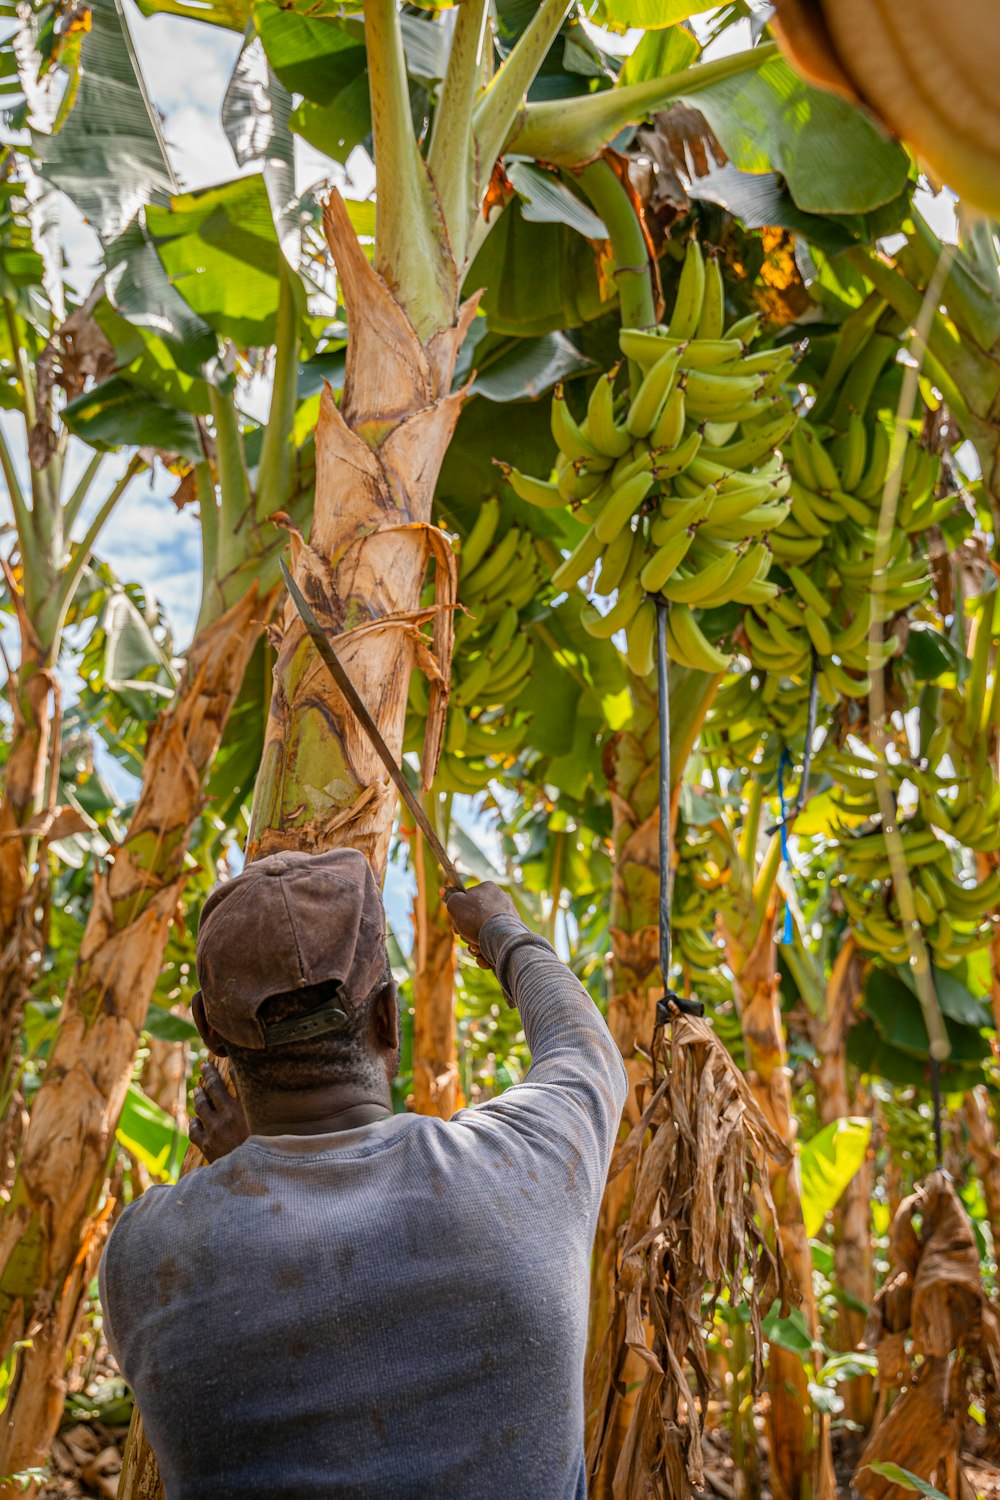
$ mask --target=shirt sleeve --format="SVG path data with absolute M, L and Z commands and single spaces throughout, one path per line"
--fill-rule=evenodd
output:
M 587 991 L 546 940 L 531 931 L 514 916 L 497 915 L 484 924 L 479 939 L 480 950 L 521 1015 L 532 1061 L 524 1080 L 472 1113 L 488 1112 L 520 1130 L 557 1141 L 574 1156 L 597 1200 L 603 1188 L 628 1087 L 624 1064 L 604 1020 Z
M 98 1270 L 98 1282 L 103 1321 L 103 1334 L 109 1349 L 119 1369 L 122 1370 L 122 1356 L 112 1320 L 112 1304 L 115 1300 L 113 1285 L 114 1278 L 109 1262 L 112 1251 L 112 1242 L 119 1225 L 115 1225 L 102 1253 Z

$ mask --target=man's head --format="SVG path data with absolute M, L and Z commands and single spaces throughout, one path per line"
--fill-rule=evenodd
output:
M 285 852 L 263 858 L 212 892 L 201 914 L 197 947 L 198 994 L 193 999 L 193 1016 L 206 1043 L 217 1054 L 232 1057 L 246 1105 L 266 1093 L 319 1088 L 334 1084 L 358 1084 L 384 1091 L 398 1067 L 398 1007 L 385 947 L 385 917 L 379 891 L 366 860 L 358 851 L 343 849 L 316 856 Z

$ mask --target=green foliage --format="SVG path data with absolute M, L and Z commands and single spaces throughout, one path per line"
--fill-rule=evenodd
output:
M 871 1137 L 871 1120 L 866 1118 L 843 1118 L 833 1122 L 799 1147 L 802 1210 L 807 1234 L 813 1236 L 819 1232 L 828 1213 L 833 1211 L 848 1185 L 864 1161 Z
M 783 58 L 773 58 L 756 71 L 717 82 L 688 100 L 703 112 L 734 165 L 743 171 L 762 172 L 774 170 L 781 174 L 798 209 L 810 214 L 864 214 L 895 199 L 903 191 L 910 171 L 906 153 L 844 100 L 806 84 Z
M 175 1181 L 186 1149 L 186 1138 L 181 1132 L 175 1120 L 145 1095 L 137 1085 L 130 1085 L 116 1132 L 117 1141 L 144 1165 L 156 1181 Z
M 948 1500 L 943 1491 L 917 1476 L 907 1469 L 891 1461 L 875 1461 L 866 1467 L 882 1478 L 889 1480 L 906 1490 L 918 1493 L 928 1497 L 932 1500 Z
M 33 129 L 33 143 L 41 168 L 48 181 L 68 195 L 103 237 L 111 238 L 123 228 L 142 203 L 174 189 L 174 180 L 156 117 L 143 87 L 125 18 L 118 0 L 96 0 L 88 9 L 89 25 L 75 42 L 75 64 L 63 49 L 58 56 L 64 68 L 69 61 L 71 78 L 68 95 L 55 119 L 28 117 Z M 41 9 L 42 18 L 58 14 L 58 8 L 46 6 Z M 68 114 L 67 101 L 72 103 L 72 126 L 63 129 Z

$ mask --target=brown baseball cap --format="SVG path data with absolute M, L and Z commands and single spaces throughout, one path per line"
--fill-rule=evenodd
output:
M 249 1049 L 262 1049 L 347 1026 L 350 1012 L 371 992 L 386 963 L 385 915 L 380 893 L 368 862 L 359 851 L 344 848 L 317 855 L 287 851 L 260 858 L 211 892 L 200 915 L 196 954 L 197 973 L 207 1019 L 226 1040 Z M 257 1013 L 267 997 L 327 981 L 339 983 L 338 999 L 302 1016 L 264 1026 Z

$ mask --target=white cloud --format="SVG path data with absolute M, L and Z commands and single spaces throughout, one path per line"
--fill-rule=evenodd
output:
M 130 0 L 125 0 L 130 30 L 147 87 L 156 106 L 167 115 L 186 104 L 197 106 L 210 118 L 218 120 L 220 103 L 242 45 L 242 37 L 237 33 L 183 18 L 164 14 L 144 18 Z
M 148 92 L 161 117 L 171 163 L 183 189 L 191 190 L 241 175 L 220 122 L 221 103 L 243 41 L 241 35 L 180 17 L 161 15 L 144 18 L 130 0 L 126 0 L 129 25 Z

